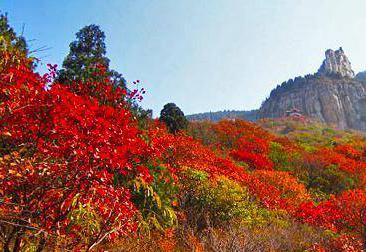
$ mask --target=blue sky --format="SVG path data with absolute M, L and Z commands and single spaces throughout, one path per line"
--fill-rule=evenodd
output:
M 68 50 L 68 45 L 75 37 L 75 33 L 84 26 L 93 23 L 100 25 L 106 34 L 107 55 L 111 60 L 111 66 L 123 74 L 129 80 L 140 79 L 148 92 L 142 104 L 146 108 L 152 108 L 156 116 L 166 102 L 174 102 L 187 114 L 228 109 L 247 110 L 257 108 L 277 84 L 294 77 L 316 72 L 324 57 L 324 51 L 328 48 L 336 49 L 341 45 L 349 58 L 355 72 L 366 70 L 366 0 L 221 0 L 89 0 L 65 1 L 47 0 L 0 0 L 0 10 L 8 13 L 12 26 L 20 32 L 25 24 L 24 34 L 33 49 L 44 46 L 50 49 L 36 54 L 44 63 L 56 63 L 60 65 Z

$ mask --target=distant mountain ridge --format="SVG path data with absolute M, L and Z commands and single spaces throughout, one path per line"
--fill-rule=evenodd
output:
M 189 115 L 186 116 L 189 121 L 219 121 L 223 119 L 243 119 L 249 121 L 255 121 L 257 118 L 258 110 L 241 111 L 237 110 L 225 110 L 223 111 L 211 112 L 207 112 Z
M 365 71 L 358 73 L 355 77 L 355 79 L 362 82 L 366 84 L 366 71 Z

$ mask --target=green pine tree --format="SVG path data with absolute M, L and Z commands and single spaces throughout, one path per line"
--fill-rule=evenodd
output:
M 89 81 L 98 78 L 92 74 L 94 68 L 98 65 L 105 67 L 106 71 L 106 76 L 98 76 L 99 79 L 107 77 L 111 79 L 114 85 L 126 88 L 126 82 L 122 75 L 116 71 L 109 68 L 109 60 L 106 56 L 105 34 L 100 28 L 99 26 L 93 24 L 84 27 L 80 31 L 76 33 L 76 40 L 70 43 L 70 50 L 63 62 L 62 69 L 59 71 L 57 80 L 61 83 L 65 83 L 70 84 L 74 81 Z
M 28 49 L 26 41 L 24 37 L 23 36 L 19 36 L 17 35 L 12 27 L 10 27 L 8 19 L 7 14 L 0 14 L 0 35 L 2 38 L 0 42 L 0 46 L 2 47 L 9 46 L 9 45 L 23 52 L 27 55 L 28 53 Z
M 188 125 L 188 121 L 183 113 L 180 108 L 173 103 L 167 103 L 161 111 L 160 116 L 160 121 L 164 122 L 167 126 L 169 131 L 170 132 L 174 134 L 183 129 L 186 129 Z

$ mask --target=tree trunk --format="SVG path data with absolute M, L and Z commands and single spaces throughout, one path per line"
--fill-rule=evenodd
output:
M 7 243 L 4 243 L 3 246 L 3 251 L 6 252 L 10 252 L 9 248 Z
M 4 252 L 10 252 L 9 246 L 13 237 L 14 237 L 14 233 L 15 234 L 17 229 L 14 226 L 11 231 L 5 241 L 3 245 L 3 248 Z
M 45 239 L 44 235 L 41 235 L 41 237 L 36 250 L 35 252 L 41 252 L 44 248 L 46 243 L 46 239 Z
M 13 251 L 14 252 L 19 252 L 20 250 L 21 239 L 21 235 L 18 233 L 14 242 Z

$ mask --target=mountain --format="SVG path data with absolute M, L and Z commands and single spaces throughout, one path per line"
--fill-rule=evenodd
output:
M 199 121 L 203 120 L 216 121 L 234 118 L 252 121 L 263 118 L 276 118 L 283 117 L 294 111 L 302 115 L 313 118 L 319 121 L 336 127 L 340 129 L 353 129 L 366 131 L 366 72 L 361 72 L 356 75 L 352 69 L 351 64 L 342 47 L 337 50 L 329 49 L 325 51 L 325 58 L 318 70 L 315 74 L 309 74 L 303 77 L 297 77 L 284 82 L 271 91 L 270 95 L 262 104 L 259 110 L 243 111 L 224 111 L 200 113 L 187 116 L 188 120 L 193 121 Z
M 249 121 L 255 121 L 257 118 L 258 110 L 243 111 L 233 110 L 223 110 L 225 111 L 209 112 L 201 113 L 189 115 L 186 116 L 189 121 L 219 121 L 223 119 L 243 119 Z
M 355 76 L 355 80 L 356 79 L 366 84 L 366 71 L 364 71 L 359 73 Z
M 294 110 L 298 111 L 303 115 L 315 118 L 321 121 L 335 126 L 341 129 L 354 129 L 366 131 L 366 85 L 361 80 L 366 74 L 358 74 L 356 78 L 349 61 L 342 48 L 335 51 L 328 49 L 325 53 L 325 58 L 317 73 L 303 77 L 297 77 L 281 84 L 271 91 L 270 96 L 263 102 L 258 114 L 258 118 L 273 118 L 285 116 L 290 111 Z

